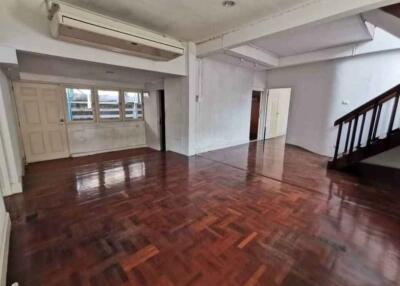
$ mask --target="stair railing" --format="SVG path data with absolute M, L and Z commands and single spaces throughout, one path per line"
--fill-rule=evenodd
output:
M 354 110 L 335 121 L 334 125 L 338 127 L 338 132 L 333 161 L 333 163 L 338 160 L 339 156 L 351 155 L 354 151 L 363 147 L 367 147 L 374 143 L 378 138 L 377 136 L 381 121 L 382 111 L 386 106 L 393 103 L 390 113 L 387 129 L 386 136 L 389 137 L 393 134 L 395 121 L 398 110 L 400 93 L 400 85 L 398 85 L 389 90 L 377 97 L 371 100 Z M 342 134 L 345 126 L 347 126 L 347 130 L 344 143 L 344 148 L 343 153 L 339 154 L 340 147 L 343 142 L 342 139 Z M 369 125 L 367 122 L 367 117 L 369 120 Z

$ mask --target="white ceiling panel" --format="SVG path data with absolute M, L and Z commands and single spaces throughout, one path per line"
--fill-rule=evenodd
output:
M 365 41 L 372 40 L 372 37 L 361 17 L 359 15 L 327 23 L 314 26 L 308 26 L 289 31 L 287 31 L 273 35 L 253 41 L 251 44 L 258 47 L 273 53 L 281 57 L 295 55 L 343 45 Z
M 110 0 L 64 0 L 64 1 L 99 13 L 151 29 L 159 32 L 167 34 L 181 40 L 199 41 L 240 27 L 263 18 L 278 14 L 289 9 L 294 9 L 314 0 L 236 0 L 236 5 L 231 8 L 224 8 L 222 4 L 223 0 Z
M 227 63 L 232 65 L 241 66 L 241 67 L 260 71 L 265 70 L 271 67 L 272 66 L 257 63 L 251 60 L 242 58 L 240 57 L 221 52 L 219 52 L 207 57 L 208 59 L 212 59 L 221 62 Z

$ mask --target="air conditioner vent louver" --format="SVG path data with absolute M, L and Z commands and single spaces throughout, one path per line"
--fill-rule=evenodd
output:
M 162 61 L 168 61 L 183 55 L 184 53 L 184 47 L 179 41 L 130 25 L 96 14 L 67 5 L 63 4 L 59 4 L 59 9 L 53 17 L 51 21 L 51 30 L 54 37 L 67 41 L 122 53 Z

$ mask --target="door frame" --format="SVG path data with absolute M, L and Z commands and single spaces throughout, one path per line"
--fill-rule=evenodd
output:
M 163 89 L 157 91 L 158 101 L 158 107 L 159 123 L 160 151 L 165 153 L 166 149 L 166 137 L 165 118 L 165 92 Z
M 272 138 L 267 138 L 267 131 L 268 107 L 270 92 L 270 90 L 283 89 L 290 89 L 290 98 L 288 116 L 287 121 L 290 119 L 289 118 L 290 112 L 290 108 L 292 104 L 293 88 L 294 87 L 288 86 L 284 87 L 280 87 L 268 88 L 265 90 L 265 112 L 264 116 L 265 116 L 262 121 L 263 127 L 263 140 L 274 139 Z M 284 136 L 286 136 L 287 132 L 286 133 Z M 288 122 L 287 123 L 287 127 L 288 126 Z
M 263 108 L 263 100 L 264 92 L 260 90 L 254 89 L 252 91 L 251 99 L 252 98 L 251 102 L 250 113 L 250 121 L 249 142 L 261 140 L 260 139 L 260 132 L 262 132 L 260 127 Z M 259 94 L 259 102 L 258 119 L 257 134 L 257 138 L 255 139 L 250 139 L 251 133 L 252 118 L 253 104 L 253 96 L 254 92 L 258 92 Z
M 64 91 L 64 85 L 60 84 L 44 82 L 29 81 L 21 80 L 12 81 L 13 97 L 12 95 L 14 101 L 17 118 L 17 125 L 18 133 L 21 139 L 22 145 L 23 158 L 26 165 L 30 163 L 36 163 L 34 162 L 28 162 L 27 159 L 25 148 L 24 138 L 21 125 L 21 115 L 18 108 L 17 94 L 17 85 L 22 84 L 26 84 L 44 86 L 51 86 L 56 87 L 57 93 L 61 97 L 62 110 L 62 114 L 64 118 L 64 131 L 66 140 L 67 158 L 71 157 L 68 129 L 67 126 L 67 109 Z M 47 159 L 42 161 L 54 160 L 52 159 Z
M 257 140 L 265 140 L 266 134 L 266 127 L 267 111 L 268 99 L 269 89 L 264 89 L 260 92 L 262 92 L 261 96 L 260 111 L 259 125 L 258 138 Z
M 258 132 L 257 139 L 251 140 L 248 141 L 250 142 L 259 141 L 264 139 L 265 126 L 266 120 L 267 103 L 268 95 L 268 89 L 258 88 L 252 88 L 252 93 L 255 91 L 260 93 L 260 106 L 259 113 Z M 251 102 L 250 109 L 250 122 L 251 120 L 251 112 L 252 104 Z

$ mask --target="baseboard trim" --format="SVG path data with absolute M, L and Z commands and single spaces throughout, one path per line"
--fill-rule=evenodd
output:
M 8 265 L 9 243 L 11 230 L 11 222 L 10 218 L 9 213 L 5 213 L 5 216 L 0 227 L 0 272 L 0 286 L 6 286 L 7 267 Z
M 234 147 L 250 143 L 250 141 L 246 139 L 247 140 L 242 140 L 231 142 L 226 142 L 209 146 L 201 147 L 197 147 L 196 150 L 195 154 L 199 154 L 208 152 L 215 151 L 222 149 Z
M 122 151 L 132 149 L 145 148 L 149 146 L 146 144 L 141 144 L 143 145 L 138 145 L 126 147 L 118 148 L 113 148 L 109 149 L 101 150 L 90 152 L 77 153 L 73 153 L 72 152 L 71 157 L 75 158 L 80 157 L 94 155 L 104 153 L 119 151 Z

